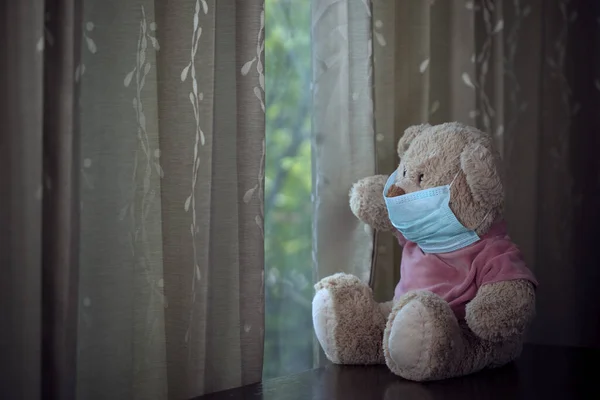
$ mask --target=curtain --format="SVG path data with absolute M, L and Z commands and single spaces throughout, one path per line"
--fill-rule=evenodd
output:
M 264 117 L 264 4 L 263 0 L 181 0 L 165 2 L 146 0 L 3 1 L 1 8 L 3 38 L 0 47 L 3 68 L 0 112 L 5 123 L 0 140 L 0 176 L 7 195 L 0 196 L 0 255 L 5 278 L 1 279 L 0 325 L 8 328 L 2 331 L 2 382 L 10 385 L 9 398 L 39 398 L 43 391 L 56 398 L 133 398 L 138 399 L 187 398 L 261 380 L 264 327 L 263 263 Z
M 351 184 L 362 177 L 375 173 L 373 131 L 372 64 L 372 43 L 370 39 L 371 11 L 368 1 L 314 1 L 312 5 L 313 122 L 312 127 L 313 197 L 313 259 L 316 281 L 334 273 L 343 271 L 354 274 L 364 280 L 369 280 L 370 263 L 373 246 L 373 233 L 370 227 L 358 221 L 352 214 L 348 206 L 348 195 Z
M 405 0 L 350 0 L 334 2 L 314 2 L 313 27 L 315 82 L 313 94 L 315 105 L 314 148 L 325 155 L 315 157 L 316 173 L 324 178 L 315 186 L 316 266 L 318 277 L 340 271 L 353 273 L 370 282 L 378 301 L 390 300 L 398 280 L 401 250 L 390 233 L 375 233 L 373 242 L 368 235 L 348 236 L 361 229 L 348 211 L 347 192 L 353 180 L 376 173 L 390 174 L 397 165 L 396 144 L 405 128 L 413 124 L 458 121 L 477 127 L 493 135 L 503 158 L 506 198 L 505 215 L 512 238 L 520 247 L 540 283 L 537 296 L 538 315 L 530 331 L 529 340 L 536 343 L 600 347 L 598 315 L 600 303 L 593 300 L 600 277 L 594 252 L 600 190 L 600 166 L 596 152 L 600 141 L 598 107 L 600 96 L 600 5 L 593 2 L 566 0 L 547 2 L 540 0 L 495 1 L 491 0 Z M 371 87 L 373 111 L 369 122 L 360 119 L 372 112 L 353 88 Z M 365 73 L 365 59 L 372 49 L 373 74 Z M 335 196 L 325 182 L 340 186 Z M 336 238 L 320 233 L 338 229 Z M 352 112 L 332 112 L 341 108 Z M 336 251 L 340 258 L 328 256 Z
M 77 293 L 78 191 L 78 117 L 74 112 L 78 88 L 73 78 L 79 54 L 80 7 L 75 1 L 48 3 L 46 11 L 54 13 L 54 19 L 45 18 L 44 4 L 36 1 L 4 2 L 0 3 L 0 22 L 3 38 L 0 42 L 1 73 L 0 82 L 0 116 L 4 122 L 0 138 L 0 182 L 3 188 L 0 198 L 0 269 L 3 274 L 0 285 L 0 352 L 0 390 L 6 398 L 40 398 L 43 392 L 50 398 L 72 398 L 75 373 L 77 314 Z M 46 47 L 45 30 L 52 31 L 52 47 Z

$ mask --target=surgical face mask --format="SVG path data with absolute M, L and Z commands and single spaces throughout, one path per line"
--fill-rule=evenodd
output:
M 407 240 L 416 243 L 424 253 L 448 253 L 469 246 L 480 239 L 476 232 L 467 228 L 460 223 L 450 208 L 450 190 L 456 176 L 450 185 L 440 186 L 395 197 L 387 197 L 386 195 L 390 186 L 396 182 L 397 170 L 389 178 L 385 186 L 383 194 L 391 223 Z

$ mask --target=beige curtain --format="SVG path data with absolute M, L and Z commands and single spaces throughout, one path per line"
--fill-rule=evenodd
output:
M 4 1 L 0 7 L 2 78 L 0 114 L 5 122 L 0 137 L 0 180 L 8 194 L 0 196 L 0 257 L 3 272 L 0 317 L 2 346 L 2 381 L 10 384 L 7 398 L 39 398 L 43 391 L 54 398 L 109 399 L 184 399 L 261 380 L 264 326 L 263 264 L 264 111 L 264 0 L 181 0 L 166 2 L 147 0 Z
M 325 19 L 313 12 L 316 82 L 314 89 L 315 115 L 316 173 L 325 178 L 315 186 L 317 204 L 314 217 L 317 231 L 315 248 L 318 277 L 339 271 L 354 273 L 366 280 L 369 276 L 378 300 L 390 300 L 399 277 L 400 250 L 392 235 L 377 232 L 373 243 L 368 236 L 330 237 L 334 226 L 340 236 L 360 229 L 348 211 L 346 192 L 353 180 L 374 173 L 388 174 L 397 166 L 396 143 L 406 127 L 415 123 L 457 121 L 473 125 L 493 134 L 504 159 L 506 182 L 506 217 L 512 237 L 518 243 L 539 280 L 538 315 L 529 337 L 533 342 L 553 344 L 599 346 L 600 325 L 595 317 L 600 311 L 600 303 L 592 300 L 600 280 L 594 248 L 599 216 L 600 187 L 598 156 L 600 119 L 597 112 L 600 99 L 600 3 L 573 0 L 547 1 L 439 0 L 350 0 L 342 1 L 314 1 L 315 9 L 326 8 L 335 16 Z M 359 118 L 372 113 L 353 88 L 371 85 L 374 107 L 370 123 Z M 369 46 L 372 42 L 373 75 L 363 73 Z M 335 196 L 325 197 L 331 186 L 337 189 Z M 351 50 L 338 56 L 339 48 Z M 332 111 L 351 109 L 351 114 Z M 369 245 L 375 243 L 372 259 Z M 350 32 L 347 38 L 337 32 Z
M 83 32 L 86 40 L 82 61 L 82 215 L 79 348 L 79 394 L 81 398 L 159 398 L 186 398 L 260 380 L 262 365 L 263 310 L 263 265 L 264 91 L 263 53 L 264 41 L 263 1 L 86 1 Z

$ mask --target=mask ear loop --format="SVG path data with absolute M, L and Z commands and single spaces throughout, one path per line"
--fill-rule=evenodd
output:
M 449 186 L 449 188 L 451 188 L 457 178 L 462 171 L 462 167 L 461 169 L 459 165 L 459 169 L 457 173 L 456 173 Z M 460 155 L 454 159 L 455 160 L 460 158 Z
M 462 170 L 459 170 L 454 177 L 451 182 L 449 186 L 450 189 L 459 175 L 461 171 Z
M 491 210 L 488 210 L 488 211 L 485 215 L 480 222 L 473 230 L 477 230 L 485 221 L 490 214 L 491 212 Z

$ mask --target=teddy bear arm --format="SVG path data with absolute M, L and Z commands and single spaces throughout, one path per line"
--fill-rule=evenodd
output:
M 469 327 L 476 335 L 485 340 L 499 342 L 522 335 L 535 314 L 535 292 L 533 284 L 526 280 L 521 279 L 517 280 L 505 281 L 487 284 L 480 287 L 476 296 L 466 307 L 466 320 Z
M 358 219 L 379 231 L 388 231 L 394 229 L 389 219 L 383 195 L 383 191 L 388 177 L 384 175 L 377 175 L 375 176 L 367 177 L 360 180 L 354 184 L 350 192 L 350 207 L 353 213 Z

